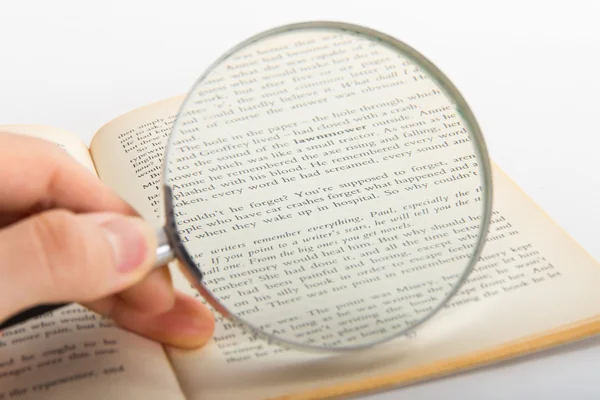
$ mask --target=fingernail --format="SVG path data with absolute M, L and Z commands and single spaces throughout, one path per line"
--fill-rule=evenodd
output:
M 112 246 L 113 247 L 119 272 L 125 274 L 131 273 L 144 263 L 147 253 L 147 248 L 146 237 L 143 231 L 140 223 L 133 218 L 127 217 L 115 217 L 104 221 L 100 224 Z

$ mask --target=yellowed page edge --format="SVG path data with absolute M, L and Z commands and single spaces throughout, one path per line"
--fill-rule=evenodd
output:
M 600 333 L 600 319 L 595 319 L 570 326 L 554 331 L 512 342 L 495 348 L 458 357 L 440 361 L 424 366 L 410 369 L 344 384 L 321 388 L 301 393 L 271 398 L 282 400 L 308 400 L 333 398 L 346 395 L 364 394 L 369 391 L 390 389 L 394 387 L 400 387 L 410 384 L 434 379 L 504 361 L 588 338 Z

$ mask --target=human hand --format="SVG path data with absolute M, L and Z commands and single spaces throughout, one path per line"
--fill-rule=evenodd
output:
M 168 269 L 164 268 L 151 272 L 157 243 L 152 228 L 136 216 L 135 211 L 94 176 L 55 145 L 38 139 L 0 132 L 0 322 L 20 311 L 39 304 L 76 302 L 112 319 L 126 329 L 160 342 L 182 348 L 196 348 L 205 344 L 213 334 L 214 318 L 208 309 L 194 299 L 174 291 Z

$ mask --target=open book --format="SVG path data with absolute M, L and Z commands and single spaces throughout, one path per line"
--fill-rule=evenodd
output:
M 404 338 L 368 349 L 346 354 L 318 354 L 286 349 L 255 339 L 218 315 L 215 337 L 203 348 L 192 352 L 166 348 L 118 328 L 112 323 L 78 306 L 71 306 L 7 331 L 0 338 L 0 399 L 120 399 L 262 399 L 267 398 L 310 399 L 355 394 L 392 387 L 461 371 L 590 336 L 600 331 L 600 266 L 555 224 L 498 168 L 494 167 L 494 213 L 487 243 L 474 272 L 459 294 L 438 314 L 409 338 Z M 40 126 L 0 126 L 2 130 L 41 137 L 57 143 L 115 190 L 147 219 L 160 224 L 162 209 L 159 193 L 164 146 L 183 98 L 177 97 L 141 108 L 111 121 L 96 133 L 89 150 L 76 136 L 57 129 Z M 194 292 L 177 270 L 173 270 L 176 287 L 189 293 Z

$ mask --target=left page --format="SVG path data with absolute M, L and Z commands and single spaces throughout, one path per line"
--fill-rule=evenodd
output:
M 81 306 L 73 305 L 0 333 L 0 400 L 11 399 L 143 399 L 178 400 L 184 397 L 162 346 L 116 327 L 113 322 L 87 310 Z M 52 142 L 63 149 L 95 174 L 95 169 L 86 147 L 76 136 L 59 129 L 34 125 L 0 125 L 0 131 L 38 137 Z

